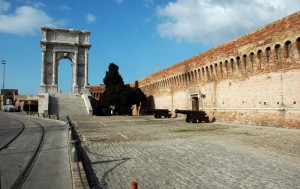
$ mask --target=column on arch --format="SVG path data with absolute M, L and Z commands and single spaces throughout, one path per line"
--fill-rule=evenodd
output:
M 42 59 L 41 74 L 41 85 L 46 85 L 45 78 L 45 61 L 46 51 L 46 47 L 44 46 L 42 46 Z
M 56 85 L 57 84 L 56 77 L 57 79 L 57 74 L 56 71 L 57 73 L 57 69 L 56 66 L 57 68 L 56 55 L 56 51 L 53 51 L 53 65 L 52 80 L 52 85 Z
M 84 83 L 84 87 L 87 87 L 88 85 L 88 63 L 89 59 L 88 61 L 89 50 L 87 47 L 85 50 L 85 76 L 84 80 L 85 78 Z
M 78 65 L 77 62 L 78 56 L 78 52 L 75 52 L 74 55 L 73 71 L 73 87 L 77 87 L 78 86 L 77 81 L 77 72 L 78 74 L 77 69 Z

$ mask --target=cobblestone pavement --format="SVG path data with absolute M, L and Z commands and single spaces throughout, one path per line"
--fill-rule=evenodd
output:
M 186 124 L 184 119 L 155 119 L 151 117 L 117 117 L 82 117 L 75 120 L 78 125 L 77 130 L 81 138 L 83 146 L 90 160 L 91 164 L 88 174 L 93 188 L 130 188 L 132 180 L 138 181 L 138 187 L 142 189 L 160 188 L 164 189 L 193 188 L 292 188 L 300 188 L 300 129 L 292 129 L 247 125 L 216 123 Z

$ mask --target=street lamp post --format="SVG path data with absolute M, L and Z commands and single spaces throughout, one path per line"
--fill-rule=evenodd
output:
M 3 71 L 3 80 L 2 89 L 6 88 L 5 87 L 5 69 L 6 61 L 5 60 L 1 60 L 1 64 L 2 63 L 4 68 Z

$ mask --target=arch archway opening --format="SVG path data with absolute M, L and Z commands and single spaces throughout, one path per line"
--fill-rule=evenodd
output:
M 13 102 L 12 98 L 7 98 L 5 101 L 5 105 L 12 105 L 13 103 L 11 102 Z
M 58 64 L 58 88 L 59 92 L 64 93 L 71 93 L 72 91 L 72 82 L 73 78 L 72 69 L 72 62 L 68 59 L 61 59 Z

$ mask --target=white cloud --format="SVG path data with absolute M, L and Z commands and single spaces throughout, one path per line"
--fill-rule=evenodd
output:
M 45 5 L 41 4 L 35 4 L 33 7 L 29 6 L 23 6 L 17 7 L 14 13 L 12 14 L 4 14 L 7 12 L 10 5 L 10 4 L 2 0 L 0 0 L 0 5 L 5 4 L 8 8 L 4 9 L 2 7 L 2 13 L 0 10 L 0 32 L 4 33 L 8 33 L 20 35 L 33 35 L 39 32 L 41 26 L 45 26 L 54 27 L 58 25 L 63 25 L 64 21 L 54 22 L 53 18 L 48 15 L 44 12 L 36 7 L 41 7 Z
M 121 4 L 125 1 L 123 0 L 113 0 L 120 5 Z
M 86 17 L 86 19 L 88 23 L 92 23 L 92 22 L 96 21 L 96 17 L 95 16 L 91 14 L 87 14 Z
M 36 2 L 32 5 L 37 9 L 41 8 L 46 7 L 46 4 L 40 2 Z
M 9 9 L 10 5 L 9 3 L 4 1 L 0 0 L 0 13 L 5 12 Z
M 300 1 L 288 0 L 283 1 L 281 0 L 242 0 L 244 1 L 236 0 L 178 0 L 174 2 L 170 2 L 166 5 L 157 7 L 157 13 L 161 21 L 157 26 L 157 31 L 162 38 L 174 39 L 178 41 L 185 41 L 193 43 L 200 43 L 208 45 L 216 45 L 253 30 L 271 22 L 279 19 L 299 10 L 300 6 Z
M 145 6 L 145 7 L 149 7 L 153 5 L 154 5 L 154 0 L 144 0 Z
M 68 11 L 72 9 L 68 6 L 66 5 L 65 5 L 61 5 L 60 4 L 59 9 L 63 11 Z

